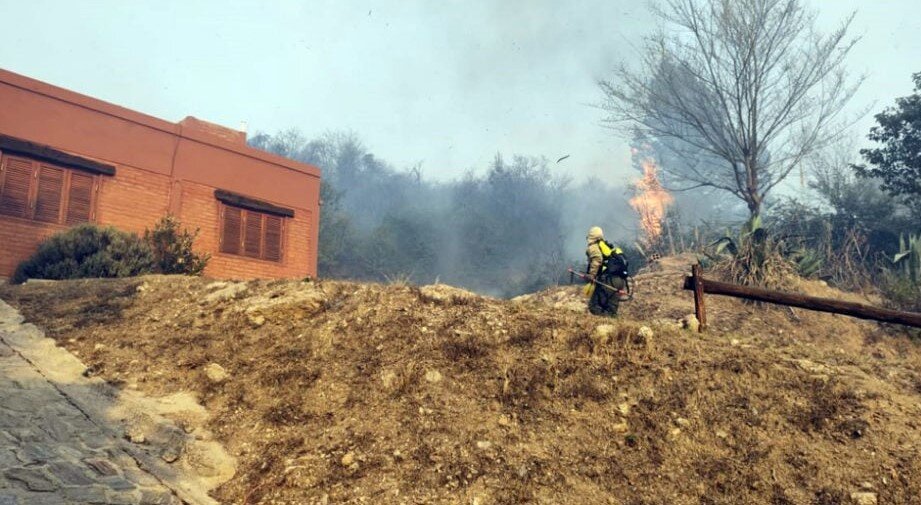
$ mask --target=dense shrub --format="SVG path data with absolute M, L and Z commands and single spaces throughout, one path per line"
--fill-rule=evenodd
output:
M 198 254 L 193 251 L 193 243 L 199 232 L 197 228 L 193 233 L 182 227 L 180 222 L 177 218 L 168 215 L 162 218 L 152 230 L 145 230 L 144 240 L 150 247 L 154 263 L 154 271 L 165 274 L 176 274 L 201 275 L 210 257 L 208 253 Z
M 899 275 L 891 271 L 885 271 L 881 276 L 879 287 L 889 306 L 895 309 L 916 312 L 921 312 L 921 283 L 914 282 L 909 278 Z
M 106 277 L 128 277 L 151 272 L 154 267 L 154 259 L 150 247 L 136 235 L 120 231 L 112 227 L 101 227 L 89 224 L 84 224 L 59 233 L 45 240 L 31 257 L 18 266 L 12 278 L 12 282 L 21 283 L 30 278 L 53 279 L 64 279 Z
M 883 272 L 880 288 L 892 306 L 898 309 L 921 312 L 921 236 L 912 234 L 900 237 L 899 246 L 899 253 L 892 258 L 892 264 L 886 267 Z
M 183 228 L 178 220 L 171 216 L 165 216 L 150 230 L 146 230 L 143 238 L 113 228 L 87 224 L 77 226 L 54 235 L 43 242 L 32 256 L 18 266 L 11 281 L 19 284 L 30 278 L 47 279 L 65 279 L 111 277 L 126 277 L 152 273 L 201 275 L 210 257 L 208 254 L 197 254 L 191 249 L 198 231 L 191 232 Z

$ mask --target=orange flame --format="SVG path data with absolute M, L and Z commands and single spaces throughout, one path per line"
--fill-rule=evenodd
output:
M 641 226 L 645 234 L 645 239 L 648 245 L 653 245 L 657 243 L 662 233 L 662 224 L 668 207 L 673 201 L 673 197 L 662 187 L 657 175 L 658 167 L 654 158 L 648 157 L 643 159 L 642 164 L 644 175 L 642 179 L 636 183 L 636 195 L 628 202 L 639 215 Z

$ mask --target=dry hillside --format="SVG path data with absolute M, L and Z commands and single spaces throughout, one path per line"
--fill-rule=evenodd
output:
M 636 300 L 624 305 L 621 319 L 612 321 L 585 315 L 575 287 L 560 288 L 510 301 L 489 299 L 444 286 L 416 287 L 339 282 L 261 281 L 238 283 L 179 277 L 34 283 L 0 288 L 0 295 L 85 361 L 89 371 L 121 386 L 159 395 L 190 390 L 211 413 L 208 425 L 240 462 L 236 477 L 215 492 L 222 503 L 517 504 L 620 504 L 773 503 L 778 504 L 921 503 L 921 460 L 918 453 L 921 401 L 921 353 L 914 342 L 890 329 L 831 315 L 749 305 L 712 296 L 709 300 L 713 330 L 704 336 L 681 329 L 677 321 L 691 311 L 691 296 L 679 289 L 687 261 L 672 258 L 638 278 Z M 815 283 L 803 283 L 802 289 L 819 295 L 846 296 Z M 224 381 L 208 379 L 215 363 L 230 374 Z

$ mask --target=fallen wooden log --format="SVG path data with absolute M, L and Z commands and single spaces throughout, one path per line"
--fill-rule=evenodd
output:
M 921 328 L 921 313 L 905 312 L 871 306 L 852 302 L 816 297 L 793 293 L 775 291 L 754 287 L 744 286 L 712 280 L 708 278 L 702 284 L 702 293 L 728 296 L 745 299 L 802 308 L 811 310 L 845 315 L 858 318 L 898 324 Z M 684 289 L 696 291 L 696 279 L 693 275 L 685 278 Z

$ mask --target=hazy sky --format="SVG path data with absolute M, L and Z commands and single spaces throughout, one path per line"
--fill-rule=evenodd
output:
M 601 98 L 595 82 L 622 59 L 631 58 L 642 35 L 653 27 L 645 2 L 627 0 L 550 1 L 500 0 L 287 1 L 177 0 L 140 1 L 0 0 L 0 17 L 3 21 L 0 67 L 172 121 L 191 115 L 235 128 L 246 120 L 250 133 L 298 127 L 308 138 L 327 130 L 354 129 L 374 153 L 402 169 L 421 161 L 425 174 L 440 178 L 454 177 L 471 168 L 482 170 L 496 152 L 571 157 L 555 167 L 570 174 L 622 178 L 630 166 L 627 145 L 599 126 L 602 112 L 590 106 Z M 826 31 L 856 9 L 855 33 L 864 36 L 848 63 L 854 74 L 867 73 L 867 81 L 855 101 L 855 110 L 873 104 L 872 113 L 911 91 L 910 75 L 921 70 L 921 0 L 827 0 L 812 2 Z M 872 122 L 871 113 L 856 126 L 862 136 Z

